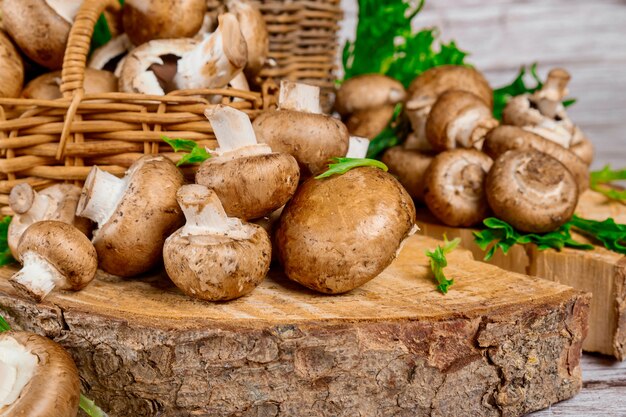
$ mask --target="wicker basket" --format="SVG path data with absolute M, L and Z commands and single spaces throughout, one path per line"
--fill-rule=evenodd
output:
M 193 90 L 173 92 L 165 96 L 151 96 L 123 93 L 85 95 L 83 89 L 84 69 L 95 22 L 104 9 L 119 7 L 118 0 L 85 0 L 72 27 L 64 59 L 61 90 L 65 97 L 55 100 L 0 99 L 0 206 L 6 206 L 11 188 L 18 183 L 27 182 L 37 189 L 59 182 L 72 181 L 79 183 L 85 179 L 92 165 L 97 165 L 113 174 L 122 174 L 131 163 L 146 153 L 164 153 L 176 161 L 177 155 L 169 153 L 171 149 L 161 141 L 163 135 L 194 140 L 213 149 L 216 143 L 211 126 L 202 113 L 216 97 L 221 97 L 221 103 L 233 106 L 249 114 L 252 119 L 260 112 L 275 105 L 276 90 L 274 82 L 265 82 L 260 92 L 248 92 L 231 89 Z M 337 22 L 341 15 L 337 0 L 302 1 L 292 2 L 266 0 L 259 5 L 267 19 L 271 36 L 271 54 L 277 65 L 264 70 L 263 77 L 302 80 L 332 89 L 332 72 L 335 56 Z M 2 213 L 10 213 L 7 206 L 1 208 Z

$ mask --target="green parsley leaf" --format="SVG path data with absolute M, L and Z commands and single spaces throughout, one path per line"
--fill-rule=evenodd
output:
M 569 223 L 574 228 L 583 234 L 592 238 L 600 242 L 608 249 L 615 252 L 626 255 L 626 224 L 618 224 L 611 218 L 601 221 L 586 219 L 581 218 L 575 215 Z
M 336 157 L 331 160 L 332 161 L 328 166 L 328 170 L 316 176 L 315 179 L 320 179 L 332 176 L 333 175 L 341 175 L 356 167 L 366 167 L 366 166 L 378 168 L 384 171 L 388 171 L 388 167 L 380 161 L 366 158 L 354 158 Z
M 10 326 L 4 318 L 4 317 L 0 315 L 0 333 L 11 330 Z
M 454 283 L 453 279 L 447 279 L 443 270 L 448 265 L 446 255 L 456 249 L 461 242 L 461 238 L 456 238 L 449 242 L 444 234 L 444 246 L 438 245 L 434 251 L 425 251 L 426 256 L 430 258 L 430 267 L 438 284 L 437 286 L 438 290 L 445 294 L 447 293 L 450 286 Z
M 95 404 L 95 402 L 86 397 L 81 393 L 80 398 L 79 405 L 82 410 L 90 417 L 107 417 L 107 414 L 100 408 Z
M 595 191 L 603 194 L 612 199 L 620 201 L 626 201 L 626 190 L 621 190 L 611 187 L 609 183 L 616 181 L 626 180 L 626 169 L 618 170 L 612 170 L 610 165 L 606 165 L 602 170 L 591 172 L 590 177 L 590 188 Z
M 183 139 L 173 139 L 163 136 L 162 139 L 172 147 L 175 152 L 189 152 L 181 158 L 176 165 L 179 166 L 187 164 L 201 163 L 210 158 L 211 156 L 204 147 L 199 146 L 195 141 Z
M 9 216 L 5 216 L 0 222 L 0 266 L 8 265 L 15 262 L 8 245 L 8 229 L 12 219 L 13 218 Z

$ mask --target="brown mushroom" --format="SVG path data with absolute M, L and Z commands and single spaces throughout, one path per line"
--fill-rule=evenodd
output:
M 0 98 L 14 98 L 19 96 L 23 86 L 24 78 L 24 65 L 20 55 L 11 41 L 1 30 L 0 32 Z
M 341 116 L 349 131 L 352 135 L 371 139 L 378 135 L 389 123 L 392 118 L 396 105 L 405 99 L 406 93 L 401 83 L 389 77 L 379 74 L 367 74 L 354 77 L 345 81 L 338 90 L 335 103 L 335 109 Z
M 53 289 L 72 290 L 77 291 L 82 289 L 90 283 L 95 276 L 98 265 L 96 250 L 86 236 L 76 228 L 66 223 L 55 221 L 47 220 L 34 223 L 23 234 L 19 242 L 17 252 L 17 258 L 23 265 L 22 269 L 11 277 L 10 282 L 18 291 L 39 302 L 45 298 Z
M 202 163 L 196 174 L 196 182 L 213 190 L 218 195 L 228 216 L 241 218 L 245 220 L 262 217 L 283 206 L 291 197 L 296 190 L 299 180 L 299 168 L 295 159 L 290 154 L 273 152 L 271 148 L 264 144 L 258 144 L 249 118 L 246 114 L 231 107 L 220 105 L 213 109 L 208 109 L 205 114 L 211 123 L 219 145 L 213 156 Z
M 125 277 L 135 276 L 147 271 L 156 265 L 161 259 L 163 243 L 168 235 L 180 226 L 183 220 L 182 213 L 176 200 L 176 192 L 184 183 L 183 175 L 170 160 L 162 156 L 146 155 L 134 162 L 127 171 L 125 177 L 120 179 L 94 166 L 86 179 L 77 208 L 77 214 L 90 219 L 98 223 L 98 228 L 95 232 L 92 240 L 97 251 L 101 269 L 112 274 Z
M 61 71 L 56 71 L 41 75 L 28 83 L 22 92 L 22 97 L 32 99 L 54 100 L 63 97 L 60 90 L 61 78 Z M 117 91 L 118 81 L 114 74 L 108 71 L 104 71 L 87 68 L 85 71 L 84 88 L 86 94 L 97 94 Z
M 402 242 L 415 231 L 415 207 L 409 195 L 393 176 L 376 168 L 362 167 L 353 169 L 344 174 L 322 179 L 311 178 L 302 185 L 284 209 L 275 237 L 279 257 L 288 278 L 319 292 L 331 294 L 344 293 L 360 286 L 374 278 L 393 261 Z
M 446 225 L 457 227 L 468 227 L 478 223 L 488 216 L 489 210 L 485 194 L 485 179 L 492 165 L 492 160 L 485 154 L 473 149 L 457 149 L 440 153 L 432 161 L 425 174 L 424 200 L 433 215 Z
M 240 24 L 242 33 L 247 45 L 248 54 L 247 57 L 247 64 L 244 72 L 249 79 L 254 80 L 257 75 L 263 68 L 267 60 L 269 53 L 269 35 L 265 21 L 262 14 L 257 6 L 246 0 L 227 0 L 226 4 L 228 11 L 236 16 Z
M 15 214 L 8 228 L 8 245 L 13 255 L 17 258 L 17 250 L 20 239 L 28 227 L 36 222 L 46 220 L 54 220 L 63 222 L 74 226 L 87 236 L 91 235 L 92 223 L 87 219 L 75 216 L 76 209 L 81 191 L 80 187 L 69 184 L 56 184 L 37 193 L 28 183 L 21 183 L 12 188 L 9 198 L 9 206 Z
M 440 95 L 432 107 L 426 123 L 426 136 L 433 148 L 438 151 L 453 149 L 459 147 L 468 148 L 475 147 L 480 149 L 485 136 L 489 131 L 498 125 L 498 121 L 493 118 L 491 108 L 487 106 L 483 100 L 471 93 L 459 90 L 450 90 Z
M 347 128 L 341 121 L 321 113 L 319 98 L 320 88 L 286 81 L 281 81 L 281 87 L 279 101 L 279 110 L 262 112 L 253 122 L 253 127 L 258 141 L 269 145 L 274 152 L 290 153 L 300 165 L 301 179 L 324 170 L 330 158 L 346 156 L 349 145 L 349 134 Z
M 396 175 L 400 182 L 412 198 L 422 202 L 424 198 L 425 174 L 434 157 L 433 155 L 410 149 L 406 149 L 401 146 L 396 146 L 387 150 L 382 157 L 382 162 L 388 167 L 391 174 Z
M 571 145 L 569 150 L 579 157 L 588 167 L 592 164 L 594 157 L 594 147 L 592 143 L 588 138 L 583 136 L 582 138 Z
M 78 370 L 69 354 L 59 345 L 51 340 L 33 333 L 21 331 L 9 331 L 0 334 L 0 416 L 7 417 L 76 417 L 78 412 L 80 395 L 80 382 Z
M 271 258 L 271 243 L 266 231 L 260 226 L 227 216 L 217 195 L 211 190 L 201 185 L 184 185 L 178 192 L 178 201 L 185 214 L 187 223 L 167 239 L 163 248 L 164 263 L 168 275 L 178 288 L 189 296 L 211 301 L 221 301 L 234 299 L 249 293 L 264 279 L 269 270 Z
M 162 39 L 189 38 L 196 34 L 202 25 L 207 6 L 206 0 L 126 0 L 123 10 L 123 24 L 125 32 L 133 44 L 140 45 L 151 40 Z
M 589 170 L 587 164 L 571 151 L 547 139 L 518 127 L 514 126 L 501 126 L 491 131 L 488 135 L 483 146 L 483 152 L 487 153 L 494 160 L 504 153 L 509 150 L 534 150 L 548 154 L 563 164 L 574 176 L 579 187 L 580 194 L 589 187 Z
M 511 150 L 501 155 L 495 160 L 492 168 L 487 177 L 486 184 L 487 199 L 491 208 L 497 217 L 507 222 L 520 231 L 532 233 L 546 233 L 557 229 L 571 219 L 578 202 L 578 188 L 574 177 L 562 163 L 549 155 L 533 150 Z

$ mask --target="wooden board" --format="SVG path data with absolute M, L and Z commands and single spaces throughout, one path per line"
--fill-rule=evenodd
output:
M 212 304 L 186 298 L 161 275 L 129 280 L 102 275 L 81 293 L 55 293 L 40 305 L 20 298 L 6 280 L 14 270 L 0 269 L 0 306 L 12 325 L 48 335 L 66 347 L 78 364 L 86 393 L 108 409 L 112 416 L 391 416 L 518 416 L 575 395 L 581 387 L 580 362 L 582 340 L 587 328 L 589 295 L 559 284 L 508 272 L 473 260 L 470 251 L 458 250 L 449 255 L 448 275 L 456 281 L 448 295 L 437 293 L 424 251 L 440 243 L 417 235 L 409 240 L 395 262 L 376 279 L 349 294 L 334 296 L 318 295 L 289 281 L 276 272 L 248 297 L 228 303 Z
M 597 352 L 613 356 L 622 361 L 626 355 L 626 257 L 600 247 L 592 251 L 583 251 L 566 248 L 560 252 L 552 250 L 538 251 L 534 245 L 514 246 L 505 256 L 499 250 L 489 263 L 514 272 L 523 273 L 559 282 L 593 294 L 590 312 L 590 324 L 589 333 L 583 345 L 584 351 Z M 626 223 L 626 206 L 609 200 L 599 193 L 588 191 L 581 198 L 577 212 L 582 217 L 598 220 L 602 220 L 611 217 L 620 223 Z M 440 238 L 445 232 L 449 239 L 461 237 L 465 247 L 471 250 L 476 260 L 482 260 L 485 254 L 474 242 L 472 234 L 475 229 L 451 228 L 440 224 L 424 209 L 420 214 L 418 223 L 424 235 Z M 586 240 L 581 236 L 576 237 L 581 240 Z

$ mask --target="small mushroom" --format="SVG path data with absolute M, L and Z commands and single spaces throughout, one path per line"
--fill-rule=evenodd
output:
M 56 71 L 41 75 L 28 83 L 22 92 L 22 98 L 32 99 L 53 100 L 63 97 L 60 90 L 61 80 L 61 71 Z M 85 94 L 97 94 L 117 91 L 118 81 L 114 74 L 108 71 L 104 71 L 87 68 L 85 72 L 85 77 L 84 84 Z
M 23 86 L 24 78 L 24 65 L 20 55 L 11 41 L 4 32 L 0 31 L 0 98 L 14 98 L 19 96 Z
M 393 116 L 396 104 L 405 100 L 406 93 L 401 83 L 389 77 L 378 74 L 366 74 L 351 78 L 344 82 L 338 90 L 335 103 L 335 109 L 341 116 L 349 131 L 352 135 L 371 139 L 377 136 L 389 123 Z
M 496 159 L 486 181 L 486 187 L 487 199 L 491 208 L 497 217 L 507 222 L 520 231 L 532 233 L 544 233 L 556 230 L 565 223 L 570 220 L 573 215 L 578 202 L 578 189 L 575 179 L 568 169 L 559 161 L 547 154 L 533 150 L 511 150 L 503 154 Z
M 247 47 L 238 22 L 234 15 L 227 13 L 220 16 L 217 30 L 200 41 L 191 38 L 175 39 L 161 39 L 148 42 L 136 48 L 129 53 L 122 64 L 120 76 L 120 91 L 157 95 L 161 95 L 177 89 L 189 89 L 220 88 L 226 86 L 244 67 L 247 61 Z
M 13 256 L 17 258 L 19 241 L 25 231 L 34 223 L 45 220 L 51 220 L 60 221 L 74 226 L 89 237 L 92 227 L 91 222 L 87 219 L 75 216 L 76 209 L 81 191 L 80 187 L 69 184 L 56 184 L 37 193 L 28 183 L 22 183 L 13 187 L 9 196 L 9 206 L 15 214 L 8 228 L 8 245 Z
M 286 274 L 290 279 L 319 292 L 331 294 L 344 293 L 362 285 L 379 275 L 394 259 L 403 241 L 415 231 L 415 207 L 409 195 L 394 177 L 379 169 L 368 167 L 354 168 L 343 175 L 336 175 L 323 179 L 312 178 L 303 183 L 283 211 L 275 239 L 279 257 Z
M 350 136 L 346 127 L 341 121 L 329 116 L 322 114 L 319 98 L 320 91 L 319 87 L 285 81 L 281 81 L 281 85 L 279 97 L 279 110 L 262 112 L 253 122 L 253 126 L 258 142 L 268 144 L 273 151 L 292 154 L 300 166 L 301 179 L 320 172 L 326 168 L 328 160 L 332 158 L 345 156 L 348 150 Z
M 246 75 L 250 80 L 254 80 L 263 68 L 267 60 L 269 53 L 269 35 L 264 18 L 258 7 L 246 0 L 227 0 L 226 4 L 228 11 L 236 16 L 240 24 L 242 33 L 247 45 L 248 50 L 246 67 L 244 71 Z
M 132 164 L 122 180 L 94 166 L 86 179 L 77 208 L 77 214 L 97 222 L 98 228 L 95 232 L 92 240 L 98 254 L 101 269 L 109 273 L 124 277 L 131 277 L 147 271 L 161 261 L 163 243 L 168 235 L 182 225 L 183 217 L 176 199 L 176 192 L 184 183 L 183 175 L 170 160 L 162 156 L 146 155 Z
M 26 55 L 35 62 L 47 68 L 55 70 L 61 68 L 70 29 L 81 2 L 77 1 L 25 0 L 4 0 L 1 2 L 3 27 Z
M 126 0 L 123 10 L 123 22 L 124 30 L 133 44 L 140 45 L 151 40 L 162 39 L 189 38 L 196 34 L 201 27 L 207 7 L 206 0 Z
M 88 238 L 76 228 L 66 223 L 49 220 L 34 223 L 25 231 L 19 242 L 17 252 L 17 258 L 23 265 L 22 269 L 11 277 L 10 282 L 18 291 L 38 302 L 42 301 L 52 290 L 57 289 L 78 291 L 87 286 L 94 279 L 98 266 L 98 261 L 96 251 Z
M 426 123 L 426 137 L 435 150 L 440 151 L 453 149 L 459 147 L 468 148 L 475 147 L 480 150 L 485 136 L 489 131 L 498 125 L 498 121 L 493 118 L 491 108 L 487 106 L 483 100 L 471 93 L 459 90 L 450 90 L 440 95 L 432 107 Z
M 80 382 L 78 370 L 70 355 L 59 345 L 48 338 L 24 331 L 9 331 L 0 334 L 0 416 L 7 417 L 74 417 L 78 414 L 80 394 Z
M 231 107 L 219 105 L 215 108 L 207 110 L 205 114 L 211 123 L 219 145 L 213 156 L 202 163 L 196 174 L 196 182 L 213 190 L 218 196 L 228 216 L 249 219 L 262 217 L 283 206 L 295 192 L 299 182 L 299 168 L 295 159 L 290 154 L 273 152 L 267 144 L 258 144 L 249 118 L 246 114 Z
M 424 200 L 433 215 L 446 225 L 457 227 L 468 227 L 478 223 L 488 216 L 489 208 L 485 194 L 485 180 L 492 165 L 492 160 L 485 153 L 472 149 L 457 149 L 440 153 L 432 161 L 425 174 Z
M 219 301 L 230 300 L 246 295 L 262 282 L 269 270 L 271 258 L 271 242 L 266 232 L 262 227 L 255 224 L 243 222 L 239 219 L 227 216 L 216 193 L 201 185 L 184 185 L 178 192 L 178 201 L 184 212 L 187 223 L 167 239 L 163 248 L 164 263 L 168 275 L 178 288 L 189 296 L 210 301 Z
M 445 65 L 432 68 L 424 72 L 413 80 L 407 91 L 407 101 L 405 107 L 405 111 L 410 121 L 418 140 L 424 141 L 426 137 L 426 121 L 432 107 L 440 95 L 449 90 L 460 90 L 472 93 L 482 99 L 489 109 L 493 108 L 493 92 L 487 81 L 481 73 L 471 67 L 463 66 Z
M 426 171 L 433 160 L 434 156 L 414 149 L 407 149 L 401 146 L 396 146 L 387 150 L 382 157 L 382 162 L 389 168 L 389 172 L 397 177 L 400 182 L 412 198 L 419 201 L 423 201 L 424 197 L 425 175 Z
M 494 160 L 504 153 L 509 150 L 534 150 L 548 154 L 563 164 L 574 176 L 579 187 L 580 194 L 589 187 L 589 170 L 587 164 L 570 150 L 540 136 L 515 126 L 500 126 L 493 130 L 488 134 L 483 147 L 483 152 L 487 153 Z

